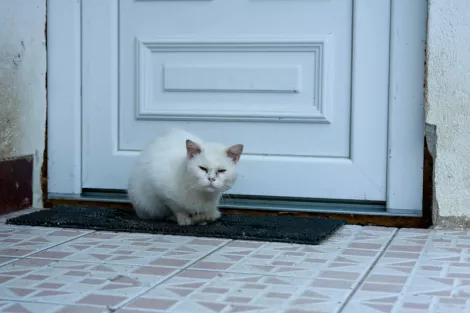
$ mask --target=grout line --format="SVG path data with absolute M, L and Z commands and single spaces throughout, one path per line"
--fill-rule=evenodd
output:
M 234 240 L 231 239 L 226 242 L 220 246 L 206 254 L 198 258 L 179 269 L 169 276 L 139 293 L 116 306 L 108 307 L 108 312 L 112 313 L 120 309 L 129 303 L 135 300 L 151 290 L 156 287 L 164 283 L 174 277 L 194 264 L 205 258 L 226 246 L 228 244 Z
M 314 279 L 317 277 L 310 277 L 295 275 L 287 275 L 268 273 L 264 273 L 253 271 L 238 271 L 224 270 L 208 269 L 192 268 L 191 270 L 197 271 L 200 272 L 221 272 L 229 274 L 253 275 L 255 275 L 269 277 L 289 278 L 293 278 L 310 279 Z M 337 278 L 328 278 L 329 280 L 338 281 L 342 281 L 345 279 Z M 343 263 L 347 265 L 351 263 Z M 303 270 L 305 269 L 301 269 L 299 270 Z
M 0 268 L 10 264 L 14 262 L 18 261 L 23 258 L 18 257 L 15 257 L 13 258 L 12 259 L 12 260 L 6 262 L 1 264 L 0 267 Z M 6 257 L 4 256 L 0 256 L 1 257 Z M 7 257 L 10 258 L 12 257 Z
M 386 244 L 381 252 L 377 257 L 371 264 L 366 272 L 356 286 L 348 296 L 338 310 L 337 313 L 342 313 L 344 309 L 346 306 L 356 293 L 360 287 L 365 281 L 369 276 L 390 245 L 398 233 L 398 229 L 395 229 L 395 230 L 389 241 Z

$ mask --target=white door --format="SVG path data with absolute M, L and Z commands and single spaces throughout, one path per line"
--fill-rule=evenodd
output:
M 384 201 L 386 196 L 388 81 L 390 18 L 390 0 L 181 0 L 84 0 L 82 8 L 83 118 L 82 188 L 125 189 L 130 168 L 139 151 L 148 141 L 171 127 L 181 127 L 211 141 L 219 141 L 227 144 L 244 143 L 245 149 L 240 165 L 240 177 L 231 194 Z

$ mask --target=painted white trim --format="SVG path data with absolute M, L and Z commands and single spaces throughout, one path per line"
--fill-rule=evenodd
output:
M 82 186 L 87 186 L 89 179 L 87 174 L 97 169 L 95 164 L 91 165 L 90 160 L 94 159 L 86 156 L 92 153 L 98 155 L 111 155 L 118 152 L 118 114 L 119 94 L 118 86 L 119 72 L 118 54 L 119 48 L 118 36 L 119 32 L 119 0 L 82 0 L 82 14 L 84 18 L 82 28 L 82 60 L 83 64 L 82 75 L 82 110 L 84 118 L 82 122 L 83 146 L 82 157 Z M 114 169 L 103 169 L 104 173 L 115 175 L 120 171 Z M 116 178 L 108 174 L 105 179 L 113 180 Z M 104 127 L 95 127 L 101 125 L 107 125 Z M 109 140 L 102 141 L 102 137 Z
M 389 40 L 388 35 L 390 24 L 389 25 L 390 0 L 354 0 L 354 12 L 352 45 L 353 51 L 351 89 L 352 87 L 351 132 L 351 160 L 359 170 L 376 188 L 381 195 L 382 199 L 386 198 L 386 171 L 384 162 L 386 158 L 387 144 L 384 139 L 387 135 L 387 107 L 383 105 L 364 105 L 364 103 L 388 103 L 387 92 L 389 76 Z M 376 12 L 388 12 L 379 18 Z M 362 200 L 373 200 L 368 197 Z M 371 46 L 370 41 L 375 46 Z
M 389 102 L 387 179 L 387 212 L 399 212 L 411 210 L 417 210 L 422 211 L 423 168 L 424 125 L 424 70 L 426 31 L 427 8 L 428 0 L 392 0 L 391 13 L 391 32 Z
M 81 194 L 81 60 L 81 0 L 47 0 L 47 48 L 48 78 L 47 82 L 48 100 L 48 149 L 47 153 L 48 161 L 48 193 Z

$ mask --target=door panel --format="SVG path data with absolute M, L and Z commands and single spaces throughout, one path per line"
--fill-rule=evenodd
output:
M 171 127 L 182 127 L 206 139 L 232 144 L 244 143 L 245 153 L 240 164 L 240 179 L 230 193 L 252 195 L 385 201 L 388 91 L 388 43 L 390 7 L 389 0 L 362 1 L 332 0 L 285 0 L 139 1 L 129 0 L 96 2 L 92 0 L 85 0 L 83 15 L 85 21 L 83 33 L 84 60 L 84 115 L 84 149 L 83 188 L 125 189 L 132 162 L 146 142 Z M 111 82 L 109 88 L 99 89 L 106 77 Z

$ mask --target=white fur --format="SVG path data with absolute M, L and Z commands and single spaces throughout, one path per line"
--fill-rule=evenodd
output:
M 221 216 L 217 207 L 222 193 L 230 189 L 237 179 L 237 160 L 228 152 L 230 148 L 217 143 L 206 143 L 199 138 L 183 130 L 175 129 L 151 142 L 147 147 L 143 149 L 136 161 L 130 176 L 128 188 L 128 195 L 136 213 L 141 219 L 158 219 L 175 218 L 180 225 L 202 224 L 216 220 Z M 186 142 L 188 139 L 197 144 L 201 149 L 193 157 L 189 152 Z M 239 144 L 236 154 L 241 155 L 243 146 Z M 219 169 L 226 172 L 217 172 Z

